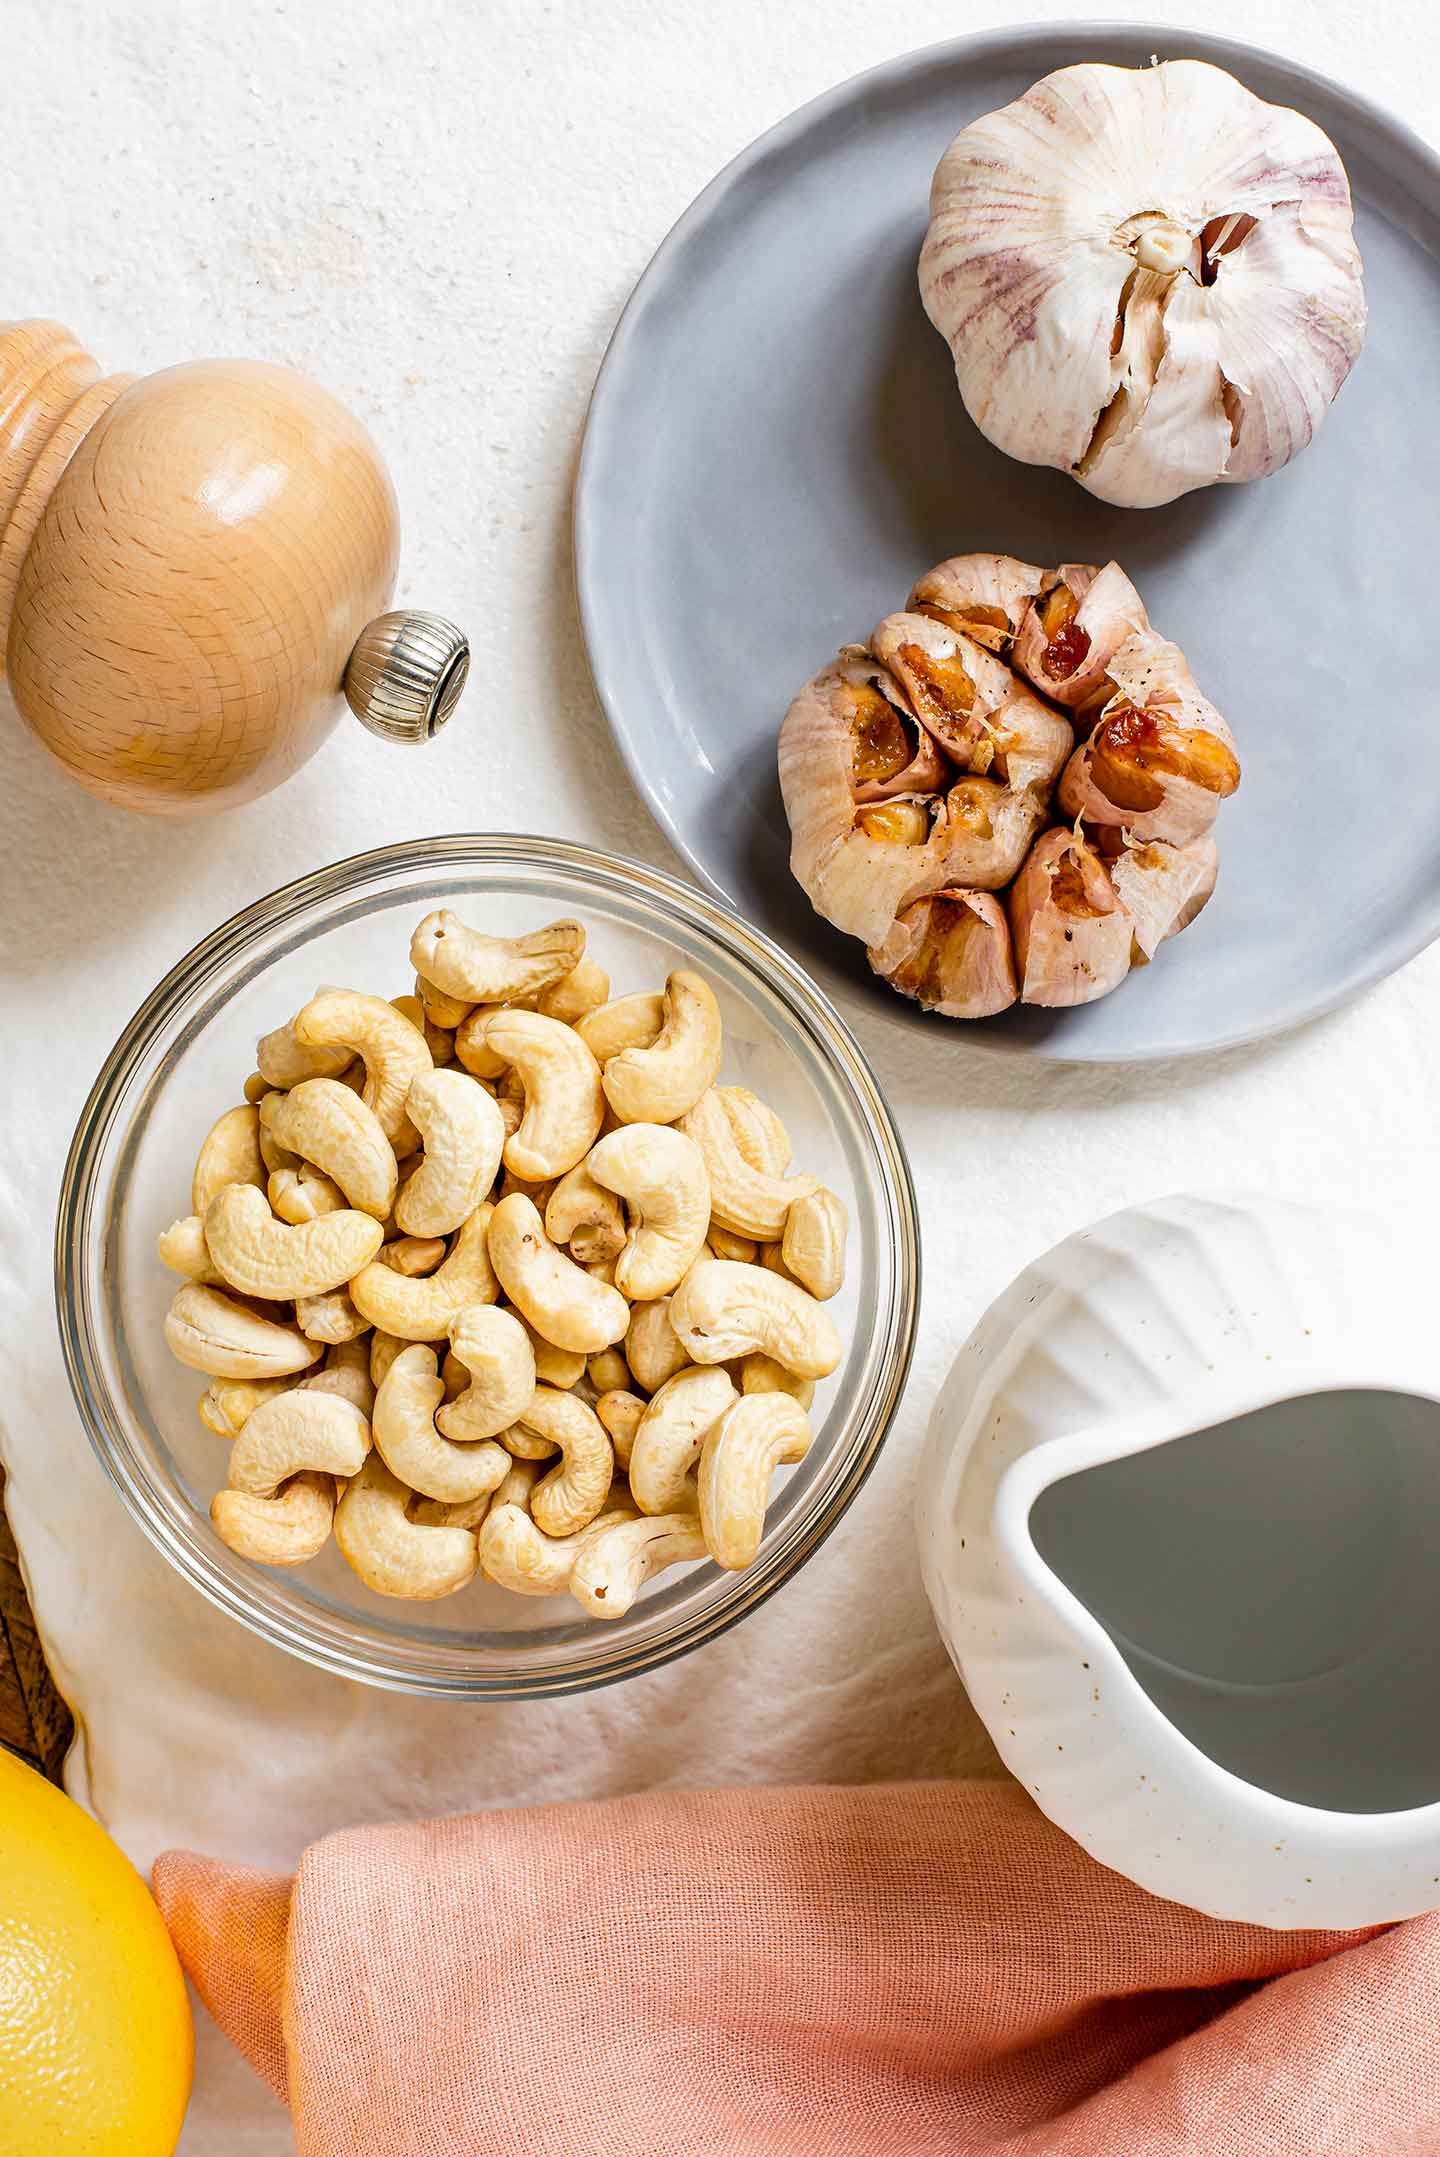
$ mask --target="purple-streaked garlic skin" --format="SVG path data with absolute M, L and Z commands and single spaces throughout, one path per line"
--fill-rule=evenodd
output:
M 941 1017 L 978 1019 L 997 1015 L 1016 1002 L 1017 990 L 1010 932 L 1003 904 L 992 893 L 948 887 L 905 906 L 894 922 L 884 942 L 867 953 L 872 968 L 899 991 Z
M 1137 844 L 1159 839 L 1182 847 L 1211 831 L 1221 802 L 1240 782 L 1232 733 L 1218 709 L 1201 694 L 1178 647 L 1150 632 L 1130 638 L 1113 657 L 1107 673 L 1116 690 L 1065 769 L 1057 794 L 1057 806 L 1068 819 L 1083 818 L 1087 824 L 1123 828 Z M 1209 785 L 1181 770 L 1167 770 L 1143 740 L 1131 745 L 1124 738 L 1148 720 L 1209 775 Z M 1123 765 L 1139 783 L 1129 787 L 1118 785 L 1114 771 Z
M 949 558 L 928 571 L 911 590 L 906 612 L 932 612 L 991 651 L 1006 653 L 1026 613 L 1030 599 L 1039 591 L 1045 573 L 1040 568 L 1006 555 L 974 554 Z M 1003 615 L 1004 626 L 987 616 Z
M 1112 561 L 1101 567 L 1063 563 L 1055 573 L 1055 582 L 1068 588 L 1078 603 L 1077 611 L 1058 637 L 1051 638 L 1043 628 L 1040 603 L 1028 610 L 1014 642 L 1013 663 L 1018 673 L 1045 696 L 1073 711 L 1094 696 L 1106 677 L 1111 659 L 1134 634 L 1148 631 L 1150 625 L 1140 595 L 1119 565 Z
M 1132 965 L 1148 964 L 1161 943 L 1191 925 L 1213 893 L 1218 875 L 1218 850 L 1213 836 L 1206 835 L 1178 848 L 1159 841 L 1135 846 L 1124 845 L 1108 865 L 1112 885 L 1132 924 Z
M 1308 443 L 1362 346 L 1367 315 L 1348 182 L 1335 147 L 1309 118 L 1259 99 L 1221 68 L 1183 59 L 1137 70 L 1085 63 L 1046 76 L 1012 104 L 970 123 L 948 147 L 933 177 L 930 223 L 918 266 L 921 295 L 931 321 L 950 346 L 965 407 L 991 442 L 1021 461 L 1059 466 L 1100 498 L 1131 506 L 1156 506 L 1198 486 L 1263 477 Z
M 1021 1001 L 1049 1008 L 1071 1007 L 1093 1001 L 1114 989 L 1130 970 L 1133 923 L 1120 902 L 1103 860 L 1083 836 L 1063 828 L 1052 828 L 1037 841 L 1010 890 L 1008 908 Z

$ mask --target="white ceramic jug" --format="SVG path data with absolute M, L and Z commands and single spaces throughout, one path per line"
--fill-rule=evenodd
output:
M 946 1645 L 1005 1762 L 1049 1815 L 1098 1859 L 1156 1893 L 1216 1915 L 1279 1927 L 1350 1927 L 1392 1920 L 1440 1905 L 1440 1338 L 1429 1250 L 1421 1273 L 1393 1229 L 1264 1199 L 1177 1197 L 1119 1214 L 1060 1245 L 1025 1271 L 989 1311 L 962 1350 L 934 1411 L 917 1504 L 926 1585 Z

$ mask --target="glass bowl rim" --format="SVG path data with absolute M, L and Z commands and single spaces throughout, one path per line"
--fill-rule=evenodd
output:
M 88 1440 L 130 1516 L 186 1583 L 257 1637 L 331 1674 L 400 1692 L 473 1701 L 552 1696 L 597 1688 L 664 1665 L 728 1631 L 801 1570 L 843 1517 L 875 1465 L 904 1392 L 914 1352 L 921 1298 L 921 1244 L 915 1188 L 899 1129 L 857 1040 L 830 1000 L 785 951 L 707 891 L 633 858 L 531 833 L 456 833 L 402 840 L 351 855 L 282 884 L 236 911 L 183 954 L 147 995 L 108 1052 L 77 1120 L 60 1187 L 54 1248 L 55 1313 L 70 1391 Z M 272 932 L 290 919 L 409 870 L 443 871 L 448 863 L 460 868 L 550 869 L 620 885 L 664 917 L 670 910 L 776 992 L 799 1036 L 845 1091 L 870 1144 L 882 1241 L 888 1240 L 894 1274 L 893 1304 L 876 1321 L 870 1411 L 850 1467 L 781 1562 L 761 1558 L 707 1611 L 692 1614 L 652 1644 L 616 1640 L 615 1652 L 594 1668 L 510 1674 L 405 1667 L 331 1645 L 304 1619 L 249 1599 L 221 1570 L 199 1565 L 148 1486 L 124 1415 L 94 1354 L 97 1331 L 88 1285 L 87 1246 L 110 1225 L 94 1214 L 94 1187 L 135 1069 L 158 1046 L 180 1007 L 245 951 L 253 935 Z

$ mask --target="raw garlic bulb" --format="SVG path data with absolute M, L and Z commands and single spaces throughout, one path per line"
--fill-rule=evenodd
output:
M 1118 565 L 1065 564 L 1049 572 L 1002 555 L 970 555 L 944 561 L 919 579 L 903 611 L 885 617 L 864 646 L 850 646 L 797 695 L 780 729 L 778 772 L 792 839 L 791 868 L 818 913 L 865 944 L 872 969 L 901 993 L 944 1017 L 991 1017 L 1018 1001 L 1057 1008 L 1104 996 L 1196 917 L 1213 890 L 1219 862 L 1210 827 L 1240 777 L 1229 726 L 1196 685 L 1180 650 L 1153 630 L 1138 592 Z
M 1309 442 L 1362 346 L 1367 313 L 1346 171 L 1321 128 L 1295 111 L 1263 102 L 1221 68 L 1181 59 L 1134 71 L 1090 63 L 1047 75 L 1014 103 L 967 126 L 950 145 L 933 176 L 930 223 L 919 264 L 920 292 L 931 320 L 950 345 L 965 406 L 986 437 L 1018 460 L 1061 467 L 1107 502 L 1152 507 L 1212 482 L 1246 480 L 1271 474 Z

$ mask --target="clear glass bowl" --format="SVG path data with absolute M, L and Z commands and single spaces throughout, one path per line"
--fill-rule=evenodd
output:
M 781 950 L 700 891 L 641 864 L 538 837 L 460 835 L 416 841 L 363 854 L 292 883 L 243 911 L 203 940 L 150 994 L 108 1058 L 76 1129 L 62 1190 L 56 1244 L 57 1311 L 72 1392 L 96 1450 L 136 1520 L 175 1567 L 212 1602 L 276 1645 L 330 1670 L 380 1686 L 473 1699 L 528 1696 L 590 1687 L 650 1668 L 702 1644 L 758 1606 L 814 1552 L 858 1491 L 881 1446 L 908 1373 L 919 1300 L 918 1223 L 902 1142 L 859 1047 L 829 1003 Z M 698 967 L 716 988 L 727 1027 L 723 1079 L 754 1087 L 787 1121 L 799 1166 L 819 1174 L 845 1201 L 852 1221 L 848 1281 L 830 1308 L 848 1345 L 840 1370 L 816 1391 L 816 1437 L 806 1460 L 776 1484 L 759 1557 L 743 1575 L 702 1564 L 661 1575 L 622 1621 L 592 1622 L 567 1598 L 521 1599 L 481 1581 L 438 1604 L 400 1604 L 365 1590 L 333 1548 L 294 1572 L 262 1568 L 234 1556 L 211 1530 L 207 1504 L 224 1477 L 224 1447 L 195 1414 L 204 1378 L 172 1361 L 161 1328 L 176 1283 L 156 1257 L 156 1235 L 187 1208 L 191 1167 L 206 1129 L 252 1071 L 255 1037 L 290 1016 L 321 983 L 408 992 L 408 936 L 422 914 L 443 903 L 496 933 L 515 933 L 560 915 L 580 917 L 616 992 L 659 985 L 676 963 Z

